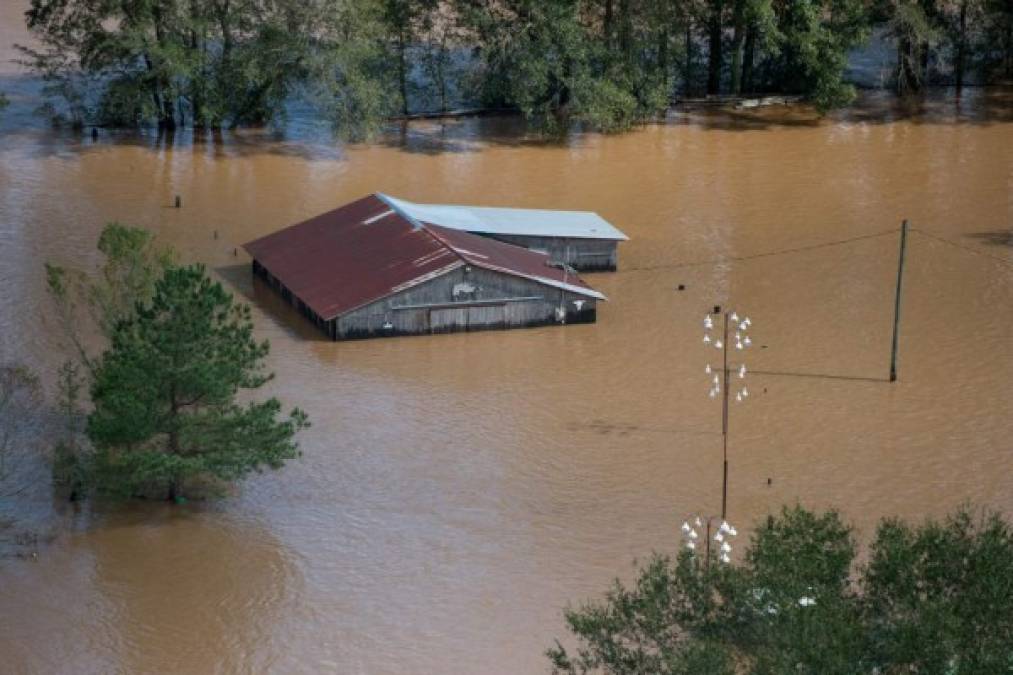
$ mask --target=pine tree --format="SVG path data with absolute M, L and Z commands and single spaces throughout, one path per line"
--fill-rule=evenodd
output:
M 295 408 L 286 419 L 279 419 L 281 404 L 274 398 L 261 402 L 237 403 L 239 391 L 257 389 L 273 377 L 264 370 L 263 361 L 269 350 L 269 343 L 255 341 L 249 306 L 234 303 L 231 295 L 208 277 L 202 265 L 169 268 L 156 283 L 151 301 L 138 306 L 135 314 L 114 327 L 111 346 L 99 360 L 91 393 L 94 409 L 87 422 L 88 435 L 96 449 L 87 480 L 99 492 L 127 496 L 160 491 L 171 500 L 180 498 L 186 481 L 195 477 L 232 481 L 263 467 L 278 468 L 299 454 L 293 435 L 308 424 L 306 414 Z

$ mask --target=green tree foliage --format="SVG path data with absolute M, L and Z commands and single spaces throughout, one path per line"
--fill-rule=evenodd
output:
M 345 136 L 355 139 L 370 138 L 379 132 L 385 120 L 402 109 L 397 76 L 396 57 L 393 52 L 383 7 L 375 0 L 345 0 L 325 4 L 320 16 L 320 27 L 317 31 L 317 48 L 310 51 L 307 84 L 312 99 L 331 119 L 335 125 Z
M 435 106 L 440 112 L 448 112 L 450 105 L 451 89 L 460 90 L 458 83 L 466 73 L 455 59 L 455 53 L 463 43 L 463 36 L 452 3 L 436 3 L 435 8 L 426 15 L 422 45 L 422 68 L 425 78 L 432 85 L 423 90 L 421 98 L 431 107 Z
M 895 87 L 900 94 L 914 93 L 935 82 L 955 85 L 959 92 L 968 73 L 976 73 L 982 82 L 1009 80 L 1013 75 L 1013 3 L 1009 0 L 891 0 L 872 4 L 871 15 L 875 21 L 885 26 L 897 49 L 897 66 L 895 72 Z
M 45 456 L 35 437 L 44 420 L 40 410 L 43 400 L 41 387 L 37 375 L 23 365 L 12 362 L 0 362 L 0 559 L 10 556 L 27 557 L 36 555 L 34 550 L 38 540 L 38 531 L 19 523 L 18 508 L 11 508 L 20 497 L 45 483 Z
M 102 266 L 90 271 L 65 268 L 53 263 L 45 263 L 47 289 L 54 304 L 55 320 L 71 342 L 81 365 L 89 371 L 93 370 L 93 360 L 85 346 L 91 332 L 109 340 L 115 326 L 131 316 L 137 304 L 150 298 L 156 281 L 172 263 L 174 254 L 171 250 L 155 246 L 151 232 L 113 222 L 103 227 L 97 246 L 104 259 Z
M 847 53 L 866 39 L 868 32 L 868 21 L 863 4 L 857 0 L 786 0 L 777 16 L 776 52 L 772 57 L 773 82 L 778 82 L 783 91 L 805 94 L 821 111 L 850 103 L 854 95 L 853 87 L 844 83 L 843 76 L 847 61 Z
M 315 3 L 223 0 L 126 0 L 118 2 L 83 0 L 34 0 L 26 15 L 28 27 L 41 45 L 38 49 L 22 47 L 28 63 L 49 81 L 48 93 L 63 100 L 70 120 L 78 125 L 91 121 L 121 126 L 152 120 L 169 129 L 184 123 L 188 114 L 196 127 L 267 122 L 282 112 L 282 104 L 293 83 L 302 75 L 315 15 Z
M 814 513 L 795 506 L 757 527 L 741 565 L 709 566 L 685 551 L 676 559 L 656 555 L 641 569 L 632 587 L 617 581 L 603 600 L 565 611 L 567 625 L 579 642 L 573 655 L 559 643 L 547 652 L 556 673 L 720 673 L 854 675 L 874 672 L 965 673 L 1006 673 L 1013 662 L 1013 531 L 997 514 L 978 519 L 966 508 L 941 523 L 930 521 L 916 528 L 894 519 L 883 521 L 877 531 L 868 563 L 857 566 L 854 535 L 835 512 Z
M 71 501 L 75 501 L 82 497 L 87 483 L 86 473 L 90 455 L 84 445 L 82 436 L 84 417 L 82 409 L 82 392 L 84 385 L 80 364 L 68 359 L 58 370 L 58 409 L 64 421 L 64 427 L 55 444 L 52 455 L 52 473 L 53 483 L 65 491 L 67 498 Z
M 477 1 L 463 3 L 461 18 L 478 45 L 482 66 L 481 91 L 484 102 L 494 106 L 514 106 L 550 130 L 565 129 L 570 121 L 583 122 L 593 128 L 608 131 L 623 130 L 636 123 L 654 117 L 667 107 L 672 89 L 675 42 L 678 26 L 672 4 L 653 0 L 620 0 L 613 10 L 613 3 L 589 3 L 573 0 L 486 2 Z
M 975 27 L 981 25 L 982 19 L 982 4 L 980 0 L 956 0 L 943 5 L 940 15 L 941 31 L 951 48 L 954 83 L 958 92 L 963 88 L 965 74 L 973 63 L 974 46 Z M 980 65 L 978 69 L 985 70 Z
M 974 42 L 975 50 L 978 56 L 980 68 L 987 78 L 1007 81 L 1013 81 L 1013 0 L 983 0 L 981 19 L 981 30 Z
M 381 0 L 382 19 L 386 34 L 391 36 L 392 50 L 395 56 L 400 107 L 400 112 L 406 116 L 409 112 L 409 101 L 408 84 L 410 67 L 409 54 L 410 47 L 419 40 L 421 32 L 431 30 L 431 19 L 438 4 L 436 0 Z
M 889 33 L 895 40 L 897 47 L 896 85 L 898 92 L 904 94 L 919 91 L 927 84 L 929 56 L 930 50 L 939 45 L 940 35 L 938 24 L 937 8 L 933 3 L 916 0 L 899 0 L 893 5 L 888 25 Z
M 946 63 L 959 87 L 971 69 L 994 80 L 1013 77 L 1013 0 L 465 0 L 127 0 L 120 2 L 85 0 L 33 0 L 26 19 L 39 47 L 21 47 L 26 62 L 45 78 L 50 110 L 77 127 L 92 122 L 117 126 L 156 122 L 167 129 L 189 122 L 197 128 L 263 124 L 283 118 L 291 98 L 309 94 L 347 135 L 357 138 L 373 136 L 389 119 L 411 114 L 414 102 L 447 111 L 452 90 L 490 107 L 518 109 L 545 131 L 566 131 L 573 123 L 612 132 L 658 117 L 680 87 L 683 95 L 777 93 L 800 94 L 822 111 L 849 103 L 855 92 L 844 80 L 849 52 L 864 42 L 873 26 L 883 26 L 898 48 L 897 88 L 903 92 L 917 91 L 931 80 L 933 63 Z
M 49 262 L 45 263 L 47 289 L 53 304 L 52 319 L 66 336 L 74 356 L 60 367 L 57 380 L 59 391 L 58 406 L 66 426 L 53 448 L 52 465 L 54 483 L 63 487 L 71 500 L 76 500 L 84 494 L 87 469 L 93 458 L 83 433 L 82 392 L 94 378 L 97 360 L 88 345 L 111 342 L 117 324 L 132 318 L 137 305 L 151 299 L 157 279 L 172 265 L 174 254 L 171 250 L 156 246 L 150 232 L 113 222 L 106 225 L 99 236 L 97 247 L 103 258 L 102 264 L 91 270 L 67 268 Z
M 978 520 L 970 511 L 962 509 L 942 522 L 930 522 L 916 528 L 894 518 L 883 522 L 879 527 L 865 575 L 865 606 L 869 623 L 869 649 L 878 663 L 891 664 L 898 672 L 1007 673 L 1013 668 L 1013 534 L 1008 523 L 995 513 Z
M 262 468 L 277 468 L 299 453 L 292 437 L 308 424 L 305 414 L 295 408 L 285 419 L 278 419 L 281 406 L 277 399 L 241 404 L 235 399 L 241 391 L 257 389 L 273 377 L 264 372 L 263 361 L 269 351 L 268 343 L 255 341 L 249 307 L 235 302 L 220 284 L 209 279 L 202 265 L 169 268 L 156 282 L 151 300 L 138 306 L 132 316 L 114 326 L 111 346 L 99 360 L 90 393 L 94 409 L 88 418 L 87 433 L 96 450 L 89 476 L 92 486 L 101 492 L 127 496 L 159 489 L 171 499 L 179 498 L 187 480 L 208 477 L 225 481 L 235 480 Z
M 231 296 L 200 269 L 174 267 L 174 252 L 158 246 L 148 231 L 110 222 L 97 240 L 103 260 L 94 270 L 67 269 L 47 262 L 46 276 L 56 321 L 65 329 L 75 356 L 58 371 L 59 406 L 67 425 L 53 452 L 53 477 L 74 500 L 92 490 L 124 496 L 162 490 L 178 496 L 184 481 L 199 476 L 231 481 L 261 467 L 276 467 L 296 453 L 292 435 L 306 424 L 305 416 L 297 410 L 283 420 L 275 419 L 281 409 L 277 400 L 239 405 L 234 399 L 241 391 L 258 388 L 271 377 L 261 371 L 268 344 L 254 342 L 248 307 L 234 304 Z M 85 436 L 82 391 L 90 391 L 94 409 L 88 418 Z M 97 343 L 110 347 L 98 358 L 88 348 Z

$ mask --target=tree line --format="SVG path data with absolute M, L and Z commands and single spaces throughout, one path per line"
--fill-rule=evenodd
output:
M 557 675 L 588 674 L 728 675 L 916 673 L 962 674 L 1009 673 L 1013 664 L 1013 528 L 997 513 L 976 513 L 964 506 L 943 520 L 928 520 L 916 526 L 894 517 L 881 520 L 862 563 L 856 562 L 857 547 L 853 531 L 835 511 L 815 512 L 796 506 L 759 522 L 739 564 L 707 564 L 707 558 L 685 550 L 676 558 L 656 555 L 643 565 L 631 586 L 617 581 L 603 599 L 566 610 L 564 618 L 578 645 L 571 652 L 558 641 L 547 654 Z
M 515 109 L 551 129 L 576 121 L 597 129 L 617 130 L 656 116 L 668 106 L 673 95 L 779 93 L 802 95 L 822 110 L 849 103 L 855 92 L 844 80 L 848 52 L 862 44 L 876 26 L 895 43 L 897 51 L 896 86 L 902 93 L 919 90 L 945 69 L 960 87 L 970 71 L 986 81 L 1013 77 L 1013 0 L 124 0 L 116 3 L 87 0 L 33 0 L 25 20 L 40 46 L 21 48 L 26 62 L 46 79 L 52 108 L 75 124 L 132 125 L 150 122 L 169 129 L 188 124 L 198 129 L 262 124 L 284 117 L 287 101 L 296 94 L 307 96 L 349 133 L 368 134 L 392 116 L 409 114 L 414 95 L 438 110 L 447 110 L 453 89 L 486 107 Z

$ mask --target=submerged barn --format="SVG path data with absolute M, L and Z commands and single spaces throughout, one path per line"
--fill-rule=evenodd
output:
M 594 212 L 482 207 L 457 205 L 418 204 L 382 195 L 385 199 L 418 221 L 476 234 L 547 253 L 553 261 L 566 264 L 581 271 L 616 270 L 618 262 L 618 242 L 628 240 L 627 236 Z
M 596 302 L 606 298 L 588 286 L 569 268 L 552 264 L 546 254 L 418 220 L 381 195 L 372 195 L 244 245 L 253 260 L 253 271 L 334 339 L 420 334 L 596 321 Z

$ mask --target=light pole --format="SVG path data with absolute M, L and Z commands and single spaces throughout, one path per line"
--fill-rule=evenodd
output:
M 734 349 L 739 352 L 751 347 L 752 341 L 748 333 L 753 323 L 748 317 L 740 318 L 736 312 L 722 312 L 720 306 L 715 306 L 713 314 L 708 314 L 704 320 L 704 332 L 703 342 L 714 347 L 722 352 L 721 374 L 714 373 L 715 369 L 708 362 L 704 372 L 712 378 L 709 393 L 710 398 L 716 398 L 718 394 L 722 394 L 723 471 L 721 519 L 725 519 L 727 515 L 728 461 L 727 449 L 729 420 L 729 403 L 731 370 L 736 368 L 741 387 L 735 395 L 736 402 L 741 402 L 749 396 L 748 389 L 745 385 L 746 367 L 743 362 L 730 367 L 728 357 L 730 329 L 734 331 Z M 712 337 L 711 331 L 715 329 L 713 315 L 722 316 L 721 338 Z
M 710 566 L 712 536 L 711 535 L 713 521 L 720 518 L 722 522 L 712 540 L 720 544 L 718 560 L 726 564 L 730 562 L 730 554 L 732 550 L 731 539 L 737 536 L 737 530 L 726 521 L 718 516 L 708 516 L 694 515 L 684 522 L 681 527 L 682 537 L 684 546 L 694 554 L 698 552 L 700 533 L 698 529 L 704 530 L 705 566 Z

